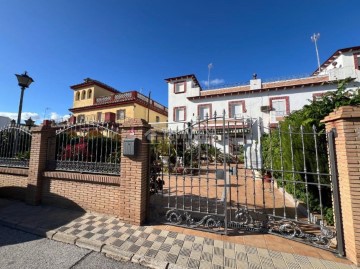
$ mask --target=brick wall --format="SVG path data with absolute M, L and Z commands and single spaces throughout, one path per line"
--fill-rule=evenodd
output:
M 25 200 L 27 185 L 27 178 L 28 170 L 26 169 L 0 167 L 0 197 L 10 198 L 14 199 Z
M 45 178 L 42 183 L 42 203 L 52 205 L 68 208 L 87 211 L 96 212 L 119 216 L 119 186 L 115 185 L 101 183 L 72 180 L 67 180 L 55 178 Z
M 26 202 L 33 205 L 44 203 L 86 211 L 91 211 L 114 215 L 126 222 L 139 225 L 145 221 L 146 216 L 148 189 L 148 150 L 149 146 L 144 134 L 149 130 L 150 126 L 143 120 L 134 119 L 129 122 L 125 122 L 123 128 L 122 139 L 131 138 L 137 138 L 139 142 L 139 147 L 134 156 L 124 156 L 122 151 L 120 167 L 121 171 L 121 176 L 116 176 L 70 172 L 50 171 L 46 171 L 46 161 L 55 159 L 55 128 L 45 125 L 33 129 L 32 136 L 32 144 L 29 169 L 23 169 L 23 174 L 11 175 L 15 170 L 4 171 L 8 168 L 0 168 L 0 186 L 16 186 L 21 187 L 22 193 L 17 196 L 23 199 L 26 197 Z
M 140 225 L 145 221 L 146 217 L 148 190 L 148 182 L 149 146 L 145 134 L 149 129 L 149 127 L 145 121 L 140 119 L 137 119 L 124 123 L 123 127 L 122 136 L 123 141 L 128 138 L 137 138 L 139 141 L 139 150 L 137 151 L 135 156 L 124 156 L 122 151 L 121 164 L 121 176 L 120 199 L 120 216 L 125 221 L 136 225 Z
M 360 264 L 360 182 L 360 107 L 354 107 L 346 106 L 336 110 L 324 119 L 327 131 L 329 131 L 335 127 L 337 135 L 335 139 L 336 158 L 339 181 L 339 186 L 341 209 L 345 249 L 346 257 L 356 264 Z

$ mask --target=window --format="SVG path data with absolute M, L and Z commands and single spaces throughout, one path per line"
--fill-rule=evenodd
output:
M 181 93 L 185 93 L 186 91 L 186 81 L 182 81 L 184 82 L 180 82 L 174 83 L 174 93 L 176 94 Z
M 229 108 L 228 106 L 229 112 L 229 118 L 241 118 L 246 111 L 245 105 L 245 101 L 231 101 L 233 102 L 229 102 Z
M 319 101 L 321 101 L 323 97 L 325 94 L 326 93 L 314 93 L 313 96 L 313 100 L 314 102 Z
M 77 117 L 77 123 L 84 123 L 85 121 L 85 115 L 83 114 L 79 114 Z
M 174 115 L 173 116 L 174 121 L 176 122 L 181 121 L 185 121 L 186 117 L 186 107 L 175 107 L 173 111 Z
M 90 88 L 88 91 L 88 99 L 92 98 L 92 91 Z
M 84 91 L 86 90 L 82 91 L 82 94 L 81 99 L 85 99 L 86 95 L 86 91 Z
M 80 98 L 80 92 L 76 92 L 75 100 L 78 101 Z
M 125 114 L 126 116 L 125 111 L 125 109 L 120 109 L 122 110 L 117 110 L 116 115 L 116 119 L 119 120 L 124 120 L 125 118 Z
M 276 97 L 270 98 L 270 105 L 272 109 L 272 111 L 276 118 L 277 117 L 281 117 L 289 114 L 290 112 L 289 97 L 287 96 L 285 97 Z
M 158 116 L 156 116 L 156 122 L 160 122 L 160 117 Z
M 202 120 L 206 119 L 206 117 L 210 118 L 212 114 L 212 105 L 210 104 L 205 104 L 203 105 L 198 105 L 198 116 L 200 120 Z
M 102 121 L 102 112 L 97 112 L 97 121 L 100 122 Z
M 356 54 L 354 54 L 354 57 L 355 69 L 360 70 L 360 53 Z

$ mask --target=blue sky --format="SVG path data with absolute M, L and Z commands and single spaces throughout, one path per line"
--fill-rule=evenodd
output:
M 58 119 L 69 114 L 68 110 L 72 105 L 72 92 L 68 86 L 80 83 L 87 77 L 99 80 L 121 91 L 138 90 L 147 95 L 151 90 L 152 98 L 167 106 L 167 87 L 164 78 L 194 73 L 200 81 L 208 81 L 208 64 L 212 62 L 211 79 L 214 87 L 218 83 L 229 84 L 248 81 L 255 71 L 263 80 L 309 74 L 317 68 L 315 48 L 309 37 L 314 33 L 321 33 L 318 44 L 321 63 L 338 49 L 360 45 L 360 30 L 359 23 L 360 5 L 358 0 L 336 1 L 314 0 L 271 1 L 267 0 L 237 1 L 233 0 L 219 1 L 130 0 L 126 1 L 108 0 L 35 0 L 31 1 L 15 0 L 0 0 L 0 115 L 10 115 L 16 119 L 20 93 L 15 74 L 26 71 L 35 81 L 25 92 L 23 107 L 23 118 L 31 117 L 39 121 L 44 117 Z

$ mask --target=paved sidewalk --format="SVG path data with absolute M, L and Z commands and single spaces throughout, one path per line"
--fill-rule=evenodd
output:
M 74 211 L 47 206 L 30 206 L 18 201 L 0 199 L 0 224 L 12 227 L 59 241 L 98 251 L 114 259 L 135 262 L 153 268 L 274 268 L 358 268 L 347 260 L 339 258 L 329 252 L 271 235 L 259 235 L 223 236 L 170 226 L 136 226 L 123 223 L 114 217 L 100 214 Z

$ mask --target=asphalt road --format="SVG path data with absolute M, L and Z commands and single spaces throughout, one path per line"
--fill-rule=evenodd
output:
M 70 245 L 54 241 L 34 235 L 0 225 L 0 269 L 45 269 L 49 268 L 54 269 L 78 269 L 82 268 L 93 269 L 111 269 L 120 268 L 139 269 L 144 267 L 136 264 L 119 262 L 108 258 L 102 254 L 85 249 L 80 248 L 74 245 Z

